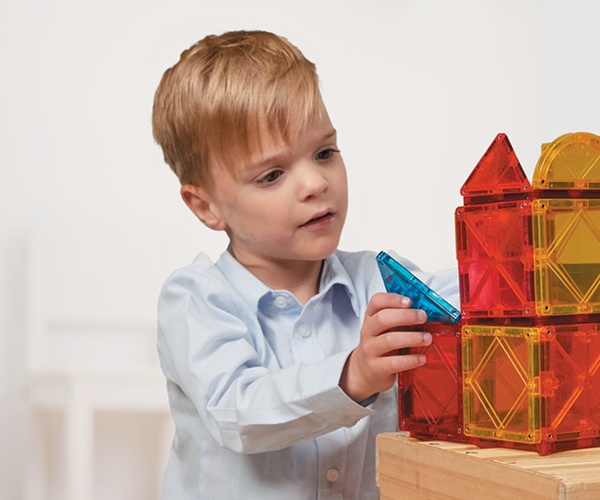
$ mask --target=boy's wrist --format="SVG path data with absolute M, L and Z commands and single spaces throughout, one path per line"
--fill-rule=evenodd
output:
M 347 359 L 340 377 L 339 386 L 346 394 L 350 398 L 357 403 L 360 404 L 378 393 L 372 389 L 360 375 L 360 371 L 355 369 L 355 355 L 356 351 L 352 351 Z
M 379 397 L 380 393 L 376 392 L 367 398 L 363 400 L 358 402 L 359 405 L 366 408 L 367 407 L 374 403 Z

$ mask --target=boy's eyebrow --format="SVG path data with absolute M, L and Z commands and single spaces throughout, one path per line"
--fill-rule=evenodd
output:
M 336 135 L 337 133 L 337 131 L 334 127 L 332 131 L 332 132 L 322 137 L 324 138 L 321 139 L 328 139 Z
M 248 172 L 257 169 L 261 167 L 265 164 L 273 162 L 277 162 L 280 157 L 285 156 L 284 152 L 265 158 L 262 158 L 258 161 L 254 163 L 249 163 L 247 168 L 243 169 Z M 321 142 L 329 139 L 337 135 L 337 130 L 333 127 L 332 131 L 325 134 L 316 140 L 315 142 Z

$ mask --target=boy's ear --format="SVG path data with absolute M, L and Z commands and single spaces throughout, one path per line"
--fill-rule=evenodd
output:
M 190 184 L 186 184 L 181 187 L 180 193 L 185 203 L 204 225 L 213 230 L 225 230 L 227 226 L 217 205 L 203 188 Z

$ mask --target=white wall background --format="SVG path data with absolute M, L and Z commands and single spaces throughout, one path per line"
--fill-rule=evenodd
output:
M 133 227 L 144 237 L 168 227 L 173 235 L 153 291 L 135 303 L 153 321 L 156 293 L 168 270 L 186 264 L 201 249 L 216 258 L 226 244 L 224 237 L 202 228 L 178 198 L 178 185 L 151 139 L 150 120 L 152 96 L 163 71 L 178 60 L 179 52 L 207 34 L 236 29 L 268 29 L 287 37 L 318 65 L 325 100 L 340 137 L 340 145 L 349 171 L 351 207 L 341 247 L 348 250 L 393 248 L 429 271 L 454 266 L 453 210 L 462 202 L 458 190 L 496 134 L 506 131 L 529 177 L 532 173 L 542 144 L 566 132 L 588 131 L 600 134 L 600 72 L 597 54 L 600 47 L 600 3 L 589 0 L 305 0 L 298 2 L 275 0 L 105 0 L 99 3 L 76 0 L 0 0 L 0 499 L 21 499 L 26 443 L 24 374 L 27 289 L 24 284 L 27 231 L 43 215 L 59 221 L 73 216 L 94 223 Z M 102 254 L 89 257 L 102 270 Z

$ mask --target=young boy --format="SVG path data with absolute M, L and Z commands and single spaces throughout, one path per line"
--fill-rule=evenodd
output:
M 315 66 L 284 38 L 265 32 L 232 32 L 207 37 L 182 53 L 179 63 L 165 72 L 154 99 L 153 133 L 168 163 L 180 179 L 182 199 L 207 228 L 226 231 L 231 244 L 214 265 L 203 253 L 190 265 L 173 273 L 164 285 L 159 302 L 158 350 L 167 385 L 176 432 L 164 482 L 163 500 L 200 499 L 348 499 L 365 500 L 379 498 L 375 480 L 375 435 L 396 430 L 398 409 L 393 388 L 397 372 L 424 364 L 424 356 L 394 354 L 396 349 L 430 344 L 429 333 L 395 331 L 393 327 L 426 322 L 426 313 L 413 309 L 404 297 L 385 293 L 373 252 L 349 253 L 337 250 L 348 207 L 346 173 L 333 128 L 320 95 Z M 457 289 L 455 273 L 424 275 L 418 275 L 450 300 Z M 402 260 L 412 271 L 420 272 L 412 263 Z

